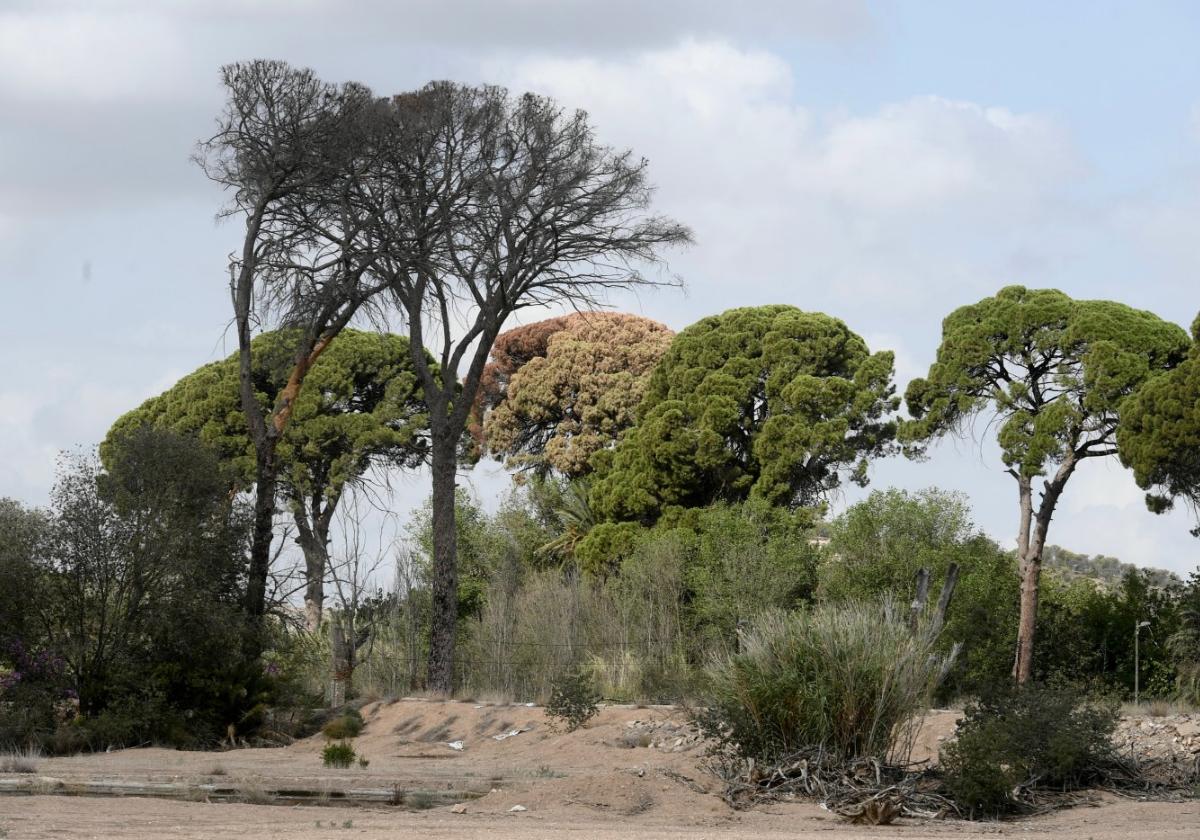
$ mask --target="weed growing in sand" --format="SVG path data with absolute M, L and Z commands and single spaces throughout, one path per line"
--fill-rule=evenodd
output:
M 361 769 L 365 770 L 369 765 L 370 761 L 364 756 L 359 755 L 358 760 L 358 764 Z
M 239 786 L 239 792 L 241 800 L 247 803 L 260 805 L 271 804 L 274 800 L 273 794 L 264 787 L 259 781 L 243 781 Z
M 322 750 L 322 757 L 324 766 L 345 769 L 349 767 L 358 757 L 352 745 L 346 741 L 328 743 Z
M 406 793 L 403 800 L 403 804 L 415 810 L 424 810 L 432 808 L 434 804 L 433 796 L 429 792 L 417 790 Z
M 576 730 L 597 714 L 599 697 L 590 675 L 582 671 L 572 671 L 563 675 L 553 683 L 550 698 L 545 707 L 545 714 L 556 722 L 561 722 L 569 733 Z

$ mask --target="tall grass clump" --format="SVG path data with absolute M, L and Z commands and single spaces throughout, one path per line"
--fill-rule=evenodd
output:
M 7 773 L 15 773 L 32 774 L 37 772 L 39 762 L 41 758 L 41 750 L 35 746 L 23 749 L 17 749 L 4 753 L 0 753 L 0 772 Z
M 805 612 L 763 614 L 743 636 L 740 651 L 715 659 L 707 671 L 709 702 L 699 721 L 705 731 L 736 757 L 772 765 L 800 752 L 816 753 L 836 763 L 869 758 L 900 765 L 908 762 L 920 717 L 952 663 L 956 650 L 939 652 L 936 632 L 923 622 L 914 630 L 891 603 L 854 602 L 840 605 L 819 605 Z

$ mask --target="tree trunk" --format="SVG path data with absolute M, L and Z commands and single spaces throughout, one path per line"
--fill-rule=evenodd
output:
M 449 695 L 453 689 L 455 644 L 458 601 L 455 510 L 456 438 L 448 434 L 439 434 L 435 431 L 432 452 L 432 528 L 433 552 L 431 622 L 431 637 L 428 670 L 428 685 L 431 690 Z
M 332 509 L 332 504 L 324 513 L 320 509 L 320 492 L 313 494 L 313 512 L 304 511 L 303 503 L 297 503 L 293 510 L 293 516 L 297 529 L 297 542 L 305 558 L 305 586 L 304 605 L 306 630 L 311 633 L 319 631 L 323 613 L 324 589 L 324 577 L 328 568 L 329 551 L 328 547 L 329 539 L 328 535 Z
M 1020 514 L 1017 544 L 1018 571 L 1021 582 L 1020 615 L 1012 676 L 1017 683 L 1028 681 L 1035 629 L 1037 601 L 1035 580 L 1032 602 L 1027 602 L 1026 596 L 1029 560 L 1029 550 L 1033 511 L 1032 498 L 1032 480 L 1013 471 L 1019 486 Z
M 1014 667 L 1014 677 L 1019 685 L 1027 684 L 1031 677 L 1038 602 L 1041 560 L 1040 553 L 1036 558 L 1028 557 L 1022 562 L 1020 608 L 1017 649 Z
M 324 586 L 324 576 L 328 563 L 328 546 L 318 540 L 297 539 L 305 558 L 305 588 L 304 601 L 305 627 L 308 632 L 313 633 L 319 630 L 323 614 Z
M 1021 502 L 1021 528 L 1018 539 L 1018 554 L 1020 562 L 1021 590 L 1017 647 L 1013 671 L 1014 680 L 1021 686 L 1031 680 L 1034 649 L 1042 557 L 1052 516 L 1067 481 L 1078 463 L 1077 457 L 1072 452 L 1059 467 L 1053 478 L 1044 482 L 1040 503 L 1034 516 L 1032 501 L 1032 479 L 1019 478 Z
M 330 625 L 332 662 L 332 673 L 330 707 L 337 708 L 345 704 L 350 695 L 353 666 L 352 640 L 348 640 L 342 621 L 342 616 L 335 616 Z
M 271 560 L 270 552 L 274 531 L 274 519 L 277 476 L 274 439 L 270 439 L 266 445 L 257 447 L 256 484 L 253 527 L 249 563 L 246 596 L 246 613 L 252 617 L 259 618 L 266 613 L 266 592 Z

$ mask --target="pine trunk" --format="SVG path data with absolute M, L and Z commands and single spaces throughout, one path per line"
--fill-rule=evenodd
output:
M 432 513 L 433 569 L 431 617 L 431 637 L 427 679 L 430 690 L 448 695 L 453 691 L 455 645 L 458 604 L 455 511 L 456 450 L 452 436 L 448 444 L 435 433 L 435 444 L 432 451 Z

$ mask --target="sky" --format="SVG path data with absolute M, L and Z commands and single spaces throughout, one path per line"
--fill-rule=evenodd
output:
M 611 305 L 681 327 L 733 306 L 783 303 L 838 316 L 876 348 L 896 351 L 898 390 L 933 361 L 944 315 L 1010 284 L 1058 288 L 1075 297 L 1116 299 L 1187 326 L 1200 310 L 1200 49 L 1200 5 L 1188 2 L 869 2 L 865 0 L 692 0 L 359 0 L 0 0 L 0 327 L 4 361 L 0 384 L 0 495 L 45 504 L 59 451 L 97 444 L 114 419 L 198 366 L 232 352 L 227 261 L 240 239 L 237 223 L 215 221 L 225 197 L 188 159 L 198 140 L 210 134 L 223 101 L 217 69 L 236 59 L 275 58 L 310 67 L 330 81 L 356 80 L 386 95 L 442 78 L 535 91 L 588 111 L 601 140 L 648 157 L 658 208 L 694 228 L 696 243 L 670 259 L 687 288 L 613 298 Z M 1107 458 L 1084 464 L 1066 489 L 1049 540 L 1077 551 L 1188 573 L 1200 560 L 1187 512 L 1152 516 L 1128 473 Z M 966 493 L 982 528 L 1012 546 L 1017 524 L 1016 491 L 981 423 L 975 434 L 942 443 L 921 464 L 890 458 L 872 467 L 872 487 L 940 487 Z M 406 512 L 428 494 L 424 475 L 398 476 L 392 506 Z M 463 477 L 491 505 L 507 481 L 496 466 L 486 465 Z M 857 487 L 832 500 L 835 511 L 863 496 Z

